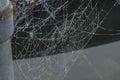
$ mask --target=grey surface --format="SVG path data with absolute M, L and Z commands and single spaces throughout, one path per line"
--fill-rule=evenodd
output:
M 10 40 L 9 40 L 1 44 L 0 45 L 0 80 L 14 80 L 13 66 L 12 56 L 11 49 L 11 44 Z
M 2 12 L 6 7 L 7 9 L 7 7 L 9 4 L 9 0 L 0 0 L 0 12 Z
M 120 75 L 119 77 L 120 73 L 120 42 L 114 42 L 116 43 L 106 44 L 108 45 L 103 45 L 101 46 L 88 49 L 87 49 L 82 53 L 83 59 L 84 62 L 81 64 L 79 64 L 80 58 L 75 62 L 75 64 L 70 71 L 66 77 L 65 80 L 74 80 L 72 79 L 79 80 L 120 80 Z
M 1 20 L 0 18 L 0 80 L 14 80 L 14 77 L 13 64 L 12 56 L 11 45 L 10 37 L 12 36 L 14 30 L 13 21 L 13 15 L 11 15 L 11 16 L 4 20 Z M 9 4 L 9 0 L 0 0 L 0 13 L 4 10 L 6 9 Z
M 43 57 L 39 58 L 35 58 L 22 60 L 18 60 L 14 61 L 15 76 L 15 80 L 120 80 L 120 46 L 120 42 L 116 42 L 114 43 L 113 43 L 96 47 L 90 48 L 82 51 L 82 50 L 77 51 L 73 52 L 66 53 L 52 56 L 49 56 L 45 58 Z
M 7 19 L 4 19 L 4 20 L 0 19 L 0 43 L 7 41 L 12 35 L 14 31 L 14 24 L 13 24 L 13 15 L 9 16 Z M 9 0 L 0 0 L 0 16 L 4 14 L 2 13 L 9 5 L 10 4 L 10 1 Z M 0 18 L 2 18 L 0 17 Z
M 1 43 L 9 39 L 12 35 L 14 31 L 13 19 L 13 15 L 12 14 L 9 18 L 4 20 L 0 21 L 0 43 Z

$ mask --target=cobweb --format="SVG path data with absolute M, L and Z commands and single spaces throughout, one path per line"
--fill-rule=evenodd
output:
M 81 57 L 78 53 L 82 53 L 80 52 L 76 52 L 75 50 L 83 49 L 94 35 L 97 35 L 96 32 L 98 28 L 103 28 L 101 25 L 104 21 L 107 16 L 111 11 L 116 4 L 115 0 L 113 3 L 108 9 L 104 9 L 106 5 L 109 0 L 103 0 L 103 4 L 102 4 L 100 9 L 98 10 L 99 1 L 97 0 L 96 1 L 90 0 L 79 0 L 81 1 L 75 0 L 35 0 L 36 4 L 36 8 L 32 9 L 28 4 L 29 1 L 21 0 L 18 1 L 13 1 L 14 6 L 16 7 L 14 15 L 15 26 L 15 30 L 12 41 L 13 51 L 13 55 L 14 59 L 22 59 L 23 61 L 17 65 L 21 73 L 21 75 L 23 75 L 25 80 L 63 80 L 76 60 Z M 53 58 L 47 55 L 59 54 L 57 53 L 63 53 L 62 56 L 63 60 L 57 57 L 58 58 Z M 31 57 L 39 57 L 37 56 L 41 56 L 41 58 L 37 58 L 37 61 L 32 61 Z M 98 72 L 94 69 L 96 73 L 101 78 L 99 79 L 104 80 Z M 64 55 L 66 54 L 70 52 L 73 51 L 71 52 L 73 53 L 68 56 Z M 35 62 L 36 66 L 37 67 L 33 67 L 33 66 Z M 25 71 L 24 67 L 26 67 L 27 65 L 27 69 Z M 60 60 L 62 61 L 56 61 L 56 59 Z M 84 54 L 85 59 L 87 60 L 87 59 Z M 27 61 L 24 60 L 27 58 Z M 78 2 L 77 4 L 75 3 Z M 52 77 L 55 76 L 54 78 Z

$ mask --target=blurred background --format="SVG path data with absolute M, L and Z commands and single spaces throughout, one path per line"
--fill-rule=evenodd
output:
M 120 70 L 120 62 L 119 51 L 120 41 L 119 43 L 120 37 L 120 22 L 119 24 L 120 18 L 120 7 L 118 3 L 114 0 L 46 0 L 44 1 L 33 1 L 32 4 L 36 7 L 31 8 L 26 1 L 19 1 L 14 3 L 16 6 L 18 11 L 16 12 L 14 17 L 15 23 L 15 32 L 12 40 L 14 64 L 15 74 L 16 80 L 70 80 L 74 80 L 72 79 L 79 80 L 119 80 Z

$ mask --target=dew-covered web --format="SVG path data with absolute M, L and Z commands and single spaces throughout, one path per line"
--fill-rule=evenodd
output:
M 93 36 L 94 35 L 99 35 L 101 34 L 96 34 L 97 29 L 100 28 L 105 29 L 110 31 L 112 29 L 107 29 L 101 26 L 101 25 L 114 7 L 117 4 L 114 0 L 112 5 L 111 5 L 106 9 L 104 9 L 109 1 L 110 0 L 103 0 L 102 4 L 100 9 L 98 9 L 99 1 L 97 0 L 93 2 L 93 0 L 80 0 L 80 1 L 76 0 L 35 0 L 36 4 L 36 6 L 34 9 L 30 7 L 29 2 L 29 0 L 15 0 L 17 1 L 13 1 L 13 3 L 16 8 L 14 9 L 15 11 L 14 15 L 15 27 L 15 32 L 13 36 L 12 44 L 13 48 L 13 55 L 14 59 L 22 59 L 22 62 L 19 62 L 18 65 L 17 65 L 21 74 L 24 78 L 26 80 L 57 80 L 62 80 L 67 74 L 74 63 L 77 59 L 79 57 L 80 59 L 81 55 L 80 52 L 74 51 L 76 50 L 83 49 L 88 43 Z M 88 61 L 88 64 L 92 67 L 94 71 L 98 76 L 101 80 L 105 80 L 104 79 L 97 71 L 89 60 L 87 60 L 87 56 L 83 54 L 82 53 L 84 59 Z M 62 53 L 59 57 L 55 57 L 56 55 L 52 57 L 51 56 L 51 55 L 61 53 Z M 40 57 L 41 55 L 41 58 L 36 58 L 35 62 L 33 59 L 35 59 L 32 57 Z M 69 54 L 69 52 L 71 52 L 69 56 L 65 54 Z M 78 1 L 77 5 L 76 3 Z

